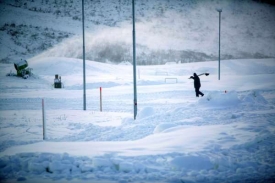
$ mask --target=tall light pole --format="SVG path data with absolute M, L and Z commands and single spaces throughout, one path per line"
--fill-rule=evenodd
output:
M 134 119 L 136 119 L 137 111 L 137 95 L 136 78 L 136 48 L 135 31 L 135 0 L 132 0 L 132 12 L 133 16 L 132 14 L 133 24 L 133 80 L 134 96 Z
M 220 80 L 220 37 L 221 23 L 221 15 L 222 9 L 216 9 L 219 13 L 219 75 L 218 79 Z
M 86 81 L 85 66 L 85 32 L 84 28 L 85 30 L 84 25 L 84 0 L 82 0 L 82 20 L 83 36 L 83 110 L 86 110 Z

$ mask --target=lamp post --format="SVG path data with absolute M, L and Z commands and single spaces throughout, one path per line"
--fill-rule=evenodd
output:
M 136 119 L 137 111 L 137 95 L 136 78 L 136 47 L 135 43 L 136 45 L 135 34 L 135 0 L 132 0 L 132 11 L 133 27 L 133 81 L 134 97 L 134 102 L 133 100 L 134 106 L 134 119 Z
M 86 81 L 85 66 L 85 37 L 84 22 L 84 0 L 82 0 L 82 21 L 83 37 L 83 110 L 86 110 Z
M 219 13 L 219 75 L 218 79 L 220 80 L 220 37 L 221 23 L 221 15 L 222 9 L 216 9 Z

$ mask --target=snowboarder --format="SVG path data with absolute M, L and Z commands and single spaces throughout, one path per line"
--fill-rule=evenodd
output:
M 199 95 L 203 96 L 205 95 L 201 92 L 199 90 L 201 86 L 200 79 L 196 73 L 194 73 L 192 77 L 191 75 L 189 79 L 194 79 L 194 86 L 196 94 L 196 97 L 199 97 Z

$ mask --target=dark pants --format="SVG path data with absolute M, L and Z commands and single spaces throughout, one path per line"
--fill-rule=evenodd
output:
M 199 97 L 199 95 L 203 96 L 204 94 L 203 93 L 199 91 L 200 87 L 196 88 L 195 87 L 196 97 Z

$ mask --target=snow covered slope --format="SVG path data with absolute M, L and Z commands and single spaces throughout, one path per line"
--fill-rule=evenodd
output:
M 274 156 L 275 146 L 275 84 L 273 79 L 275 75 L 275 59 L 269 59 L 225 60 L 221 62 L 221 81 L 217 75 L 217 62 L 208 62 L 137 67 L 138 112 L 137 119 L 133 121 L 133 100 L 132 65 L 115 65 L 90 61 L 86 61 L 87 85 L 87 110 L 83 112 L 82 60 L 70 58 L 51 57 L 31 60 L 30 64 L 34 70 L 34 75 L 26 80 L 15 77 L 8 77 L 4 75 L 14 69 L 12 64 L 0 64 L 0 182 L 13 182 L 17 181 L 32 182 L 90 182 L 101 183 L 142 182 L 146 183 L 155 182 L 171 183 L 194 182 L 272 182 L 275 177 L 275 160 Z M 210 72 L 210 76 L 201 76 L 202 86 L 201 90 L 206 96 L 196 99 L 192 81 L 187 78 L 194 73 Z M 45 101 L 46 113 L 46 140 L 42 140 L 42 114 L 41 105 L 42 97 Z M 60 74 L 65 87 L 61 89 L 53 89 L 54 74 Z M 103 111 L 99 112 L 99 87 L 102 87 Z
M 161 64 L 171 61 L 192 62 L 196 61 L 215 60 L 218 56 L 218 33 L 219 17 L 216 8 L 222 8 L 221 33 L 221 50 L 222 59 L 243 58 L 259 58 L 274 57 L 275 44 L 275 7 L 267 4 L 253 1 L 222 1 L 218 0 L 210 1 L 186 0 L 156 1 L 138 0 L 136 4 L 137 63 L 142 64 Z M 37 0 L 31 1 L 25 0 L 15 1 L 1 0 L 0 5 L 0 62 L 15 62 L 22 57 L 28 59 L 41 53 L 41 57 L 48 56 L 82 58 L 82 39 L 81 0 Z M 86 53 L 87 59 L 104 62 L 109 61 L 118 63 L 122 61 L 132 61 L 132 23 L 131 0 L 100 0 L 96 1 L 85 1 L 86 45 Z

